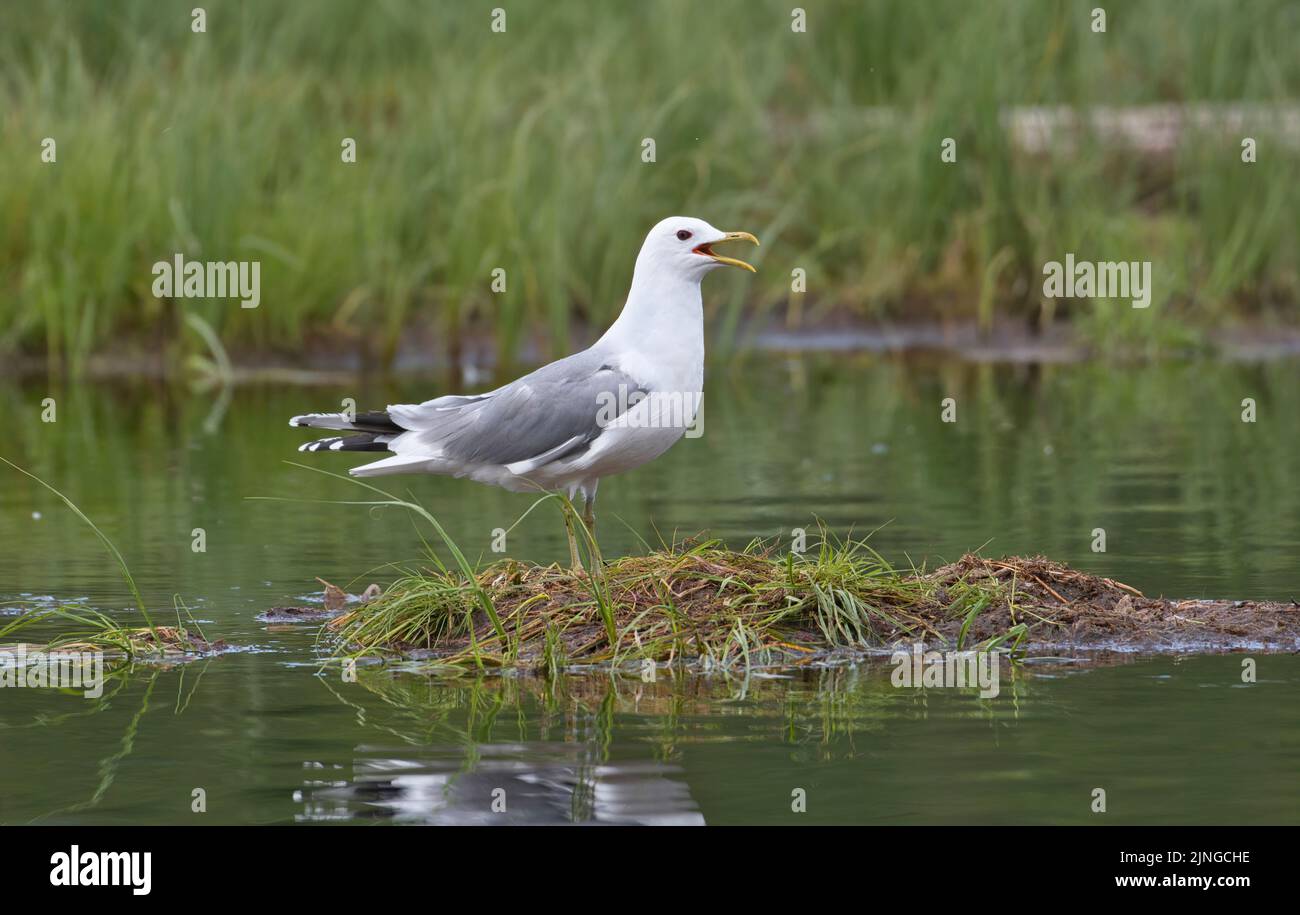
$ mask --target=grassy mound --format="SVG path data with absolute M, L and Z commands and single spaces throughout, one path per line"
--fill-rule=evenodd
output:
M 1300 642 L 1300 612 L 1287 605 L 1152 599 L 1126 584 L 1092 576 L 1040 557 L 987 559 L 973 554 L 933 571 L 895 569 L 862 542 L 825 542 L 810 554 L 780 554 L 758 541 L 735 553 L 714 540 L 609 561 L 596 574 L 502 559 L 468 578 L 453 571 L 421 571 L 399 578 L 380 597 L 329 622 L 345 655 L 397 654 L 455 668 L 491 665 L 554 669 L 570 664 L 685 661 L 720 667 L 799 662 L 839 649 L 884 649 L 902 640 L 960 649 L 1091 648 L 1292 648 Z

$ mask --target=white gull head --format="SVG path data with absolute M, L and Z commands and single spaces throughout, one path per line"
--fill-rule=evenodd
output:
M 638 276 L 650 275 L 687 281 L 698 284 L 706 274 L 723 265 L 737 266 L 753 272 L 754 268 L 743 261 L 713 253 L 713 246 L 726 241 L 745 240 L 757 245 L 759 241 L 748 232 L 725 232 L 700 219 L 682 216 L 674 216 L 662 220 L 651 229 L 644 242 L 637 258 L 635 271 Z

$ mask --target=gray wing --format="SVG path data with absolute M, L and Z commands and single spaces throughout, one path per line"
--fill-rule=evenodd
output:
M 400 426 L 417 433 L 419 447 L 436 448 L 446 457 L 463 463 L 514 464 L 525 462 L 533 467 L 571 455 L 598 437 L 606 423 L 637 402 L 647 391 L 637 379 L 610 362 L 599 351 L 587 350 L 543 367 L 499 389 L 482 395 L 441 397 L 418 405 L 391 405 L 387 411 Z

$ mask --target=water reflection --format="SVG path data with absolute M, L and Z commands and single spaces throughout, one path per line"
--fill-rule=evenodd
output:
M 363 819 L 442 825 L 569 824 L 701 825 L 705 822 L 682 762 L 692 745 L 724 742 L 785 745 L 794 759 L 812 763 L 843 762 L 871 755 L 871 745 L 893 719 L 970 717 L 996 724 L 1015 722 L 1026 675 L 1007 666 L 1005 693 L 999 702 L 980 700 L 977 690 L 898 690 L 891 685 L 884 660 L 861 663 L 765 674 L 664 676 L 652 681 L 594 673 L 556 677 L 473 677 L 447 681 L 393 669 L 364 670 L 360 676 L 361 695 L 324 680 L 325 687 L 372 732 L 388 734 L 389 742 L 358 745 L 347 762 L 308 761 L 294 801 L 302 806 L 295 819 L 306 822 Z
M 471 750 L 435 747 L 417 755 L 410 748 L 360 747 L 352 764 L 352 777 L 347 780 L 331 779 L 327 770 L 321 778 L 309 778 L 295 798 L 304 804 L 299 821 L 378 819 L 434 825 L 703 825 L 705 821 L 682 778 L 682 768 L 651 760 L 600 764 L 597 747 L 559 742 L 532 742 L 477 745 Z
M 136 664 L 97 703 L 49 690 L 13 690 L 0 717 L 0 821 L 7 823 L 261 823 L 382 822 L 398 824 L 865 823 L 1090 823 L 1089 789 L 1102 781 L 1123 801 L 1107 815 L 1111 822 L 1300 822 L 1293 791 L 1300 710 L 1282 701 L 1300 682 L 1300 661 L 1288 655 L 1259 656 L 1259 682 L 1242 683 L 1240 656 L 1155 658 L 1113 655 L 1103 665 L 1056 659 L 1003 673 L 1001 695 L 985 700 L 973 689 L 901 689 L 891 685 L 887 662 L 736 676 L 662 675 L 655 682 L 591 673 L 547 678 L 482 675 L 445 679 L 390 669 L 363 668 L 355 682 L 268 654 L 237 654 L 167 669 Z M 792 811 L 793 791 L 806 791 L 807 813 Z M 208 806 L 194 809 L 199 788 Z

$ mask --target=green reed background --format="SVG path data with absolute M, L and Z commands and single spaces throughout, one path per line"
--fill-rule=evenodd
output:
M 424 327 L 435 346 L 451 346 L 470 329 L 487 329 L 504 357 L 535 334 L 553 354 L 569 350 L 574 325 L 607 323 L 621 306 L 633 257 L 650 223 L 679 212 L 760 235 L 759 275 L 711 280 L 711 328 L 719 342 L 735 341 L 750 317 L 814 323 L 832 316 L 1069 320 L 1102 346 L 1121 338 L 1156 347 L 1184 342 L 1232 318 L 1290 321 L 1299 286 L 1300 152 L 1275 139 L 1273 119 L 1247 115 L 1244 132 L 1260 140 L 1259 162 L 1243 165 L 1238 136 L 1190 136 L 1172 159 L 1154 159 L 1083 138 L 1075 148 L 1037 157 L 1015 151 L 998 118 L 1005 106 L 1294 102 L 1300 83 L 1300 6 L 1280 0 L 1148 0 L 1107 5 L 1107 33 L 1089 30 L 1091 1 L 807 0 L 808 33 L 791 33 L 791 3 L 759 0 L 615 2 L 206 1 L 207 33 L 190 32 L 192 1 L 35 2 L 5 2 L 0 40 L 0 351 L 41 355 L 76 372 L 92 352 L 203 350 L 182 317 L 199 313 L 236 357 L 251 350 L 296 350 L 326 336 L 385 362 L 411 327 Z M 1040 300 L 1041 263 L 1070 251 L 1090 259 L 1152 259 L 1156 300 L 1145 312 L 1121 302 L 1059 302 L 1048 312 Z M 152 297 L 150 265 L 178 251 L 197 259 L 262 261 L 262 306 L 250 312 L 231 300 L 163 302 Z M 808 273 L 808 294 L 791 298 L 790 274 L 798 266 Z M 941 138 L 958 140 L 958 164 L 939 162 Z M 508 293 L 490 293 L 490 270 L 508 269 Z M 40 162 L 41 138 L 58 140 L 58 164 Z M 507 33 L 489 30 L 492 7 L 507 8 Z M 357 139 L 358 163 L 340 162 L 342 138 Z M 642 138 L 657 140 L 657 162 L 641 162 Z

